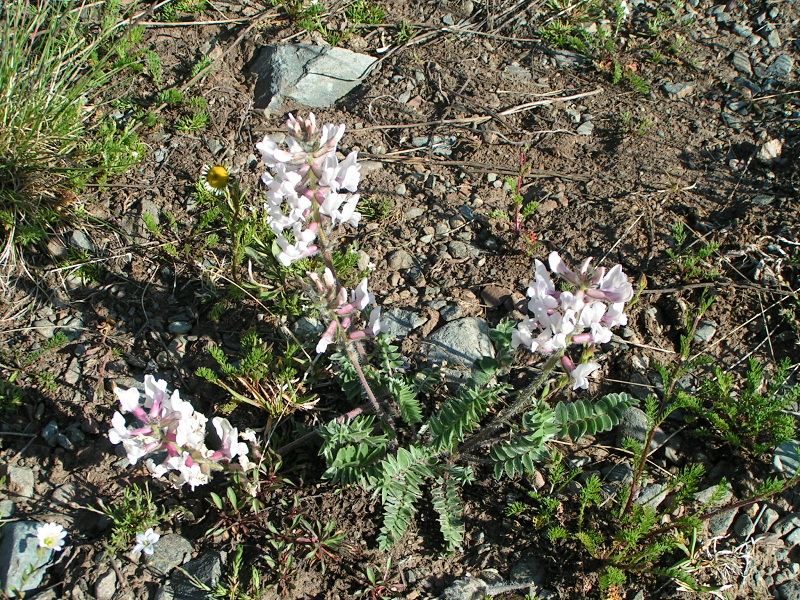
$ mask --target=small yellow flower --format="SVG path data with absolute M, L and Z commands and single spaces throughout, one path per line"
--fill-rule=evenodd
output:
M 222 195 L 224 191 L 228 186 L 230 177 L 230 173 L 226 167 L 222 165 L 216 165 L 212 166 L 204 165 L 201 171 L 202 181 L 204 188 L 210 193 L 217 195 Z

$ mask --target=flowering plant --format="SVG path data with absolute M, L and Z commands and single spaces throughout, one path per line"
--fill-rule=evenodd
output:
M 526 346 L 532 351 L 546 354 L 563 353 L 570 344 L 585 344 L 606 343 L 611 340 L 611 327 L 627 324 L 625 305 L 634 297 L 633 287 L 619 264 L 609 270 L 591 267 L 591 258 L 586 259 L 577 274 L 568 268 L 557 252 L 552 252 L 548 258 L 550 270 L 539 260 L 535 261 L 536 272 L 534 281 L 528 288 L 528 308 L 533 316 L 520 322 L 512 336 L 512 347 Z M 563 355 L 562 363 L 574 381 L 573 389 L 589 387 L 587 376 L 601 367 L 597 362 L 587 362 L 576 367 L 569 357 Z M 571 289 L 558 291 L 551 276 L 551 272 L 567 282 Z
M 62 551 L 64 544 L 64 540 L 67 535 L 66 530 L 60 524 L 49 522 L 38 525 L 36 533 L 38 542 L 39 549 L 48 549 L 56 551 Z
M 225 418 L 215 417 L 212 423 L 221 442 L 221 449 L 211 450 L 205 445 L 207 417 L 196 411 L 189 402 L 181 399 L 177 389 L 169 397 L 166 392 L 167 383 L 147 375 L 144 382 L 145 396 L 144 407 L 139 404 L 139 391 L 134 388 L 123 390 L 115 387 L 114 391 L 120 402 L 122 412 L 116 411 L 112 419 L 112 429 L 107 436 L 113 444 L 122 443 L 131 464 L 135 465 L 141 458 L 158 456 L 159 462 L 154 458 L 147 458 L 144 464 L 154 477 L 159 478 L 172 471 L 178 472 L 173 482 L 177 488 L 187 483 L 192 489 L 209 481 L 211 471 L 224 469 L 246 471 L 254 466 L 248 459 L 248 445 L 238 440 L 238 431 Z M 140 422 L 139 426 L 129 426 L 123 413 L 132 413 Z
M 341 223 L 358 227 L 362 215 L 356 209 L 360 196 L 356 193 L 360 180 L 361 165 L 357 163 L 357 152 L 351 152 L 341 163 L 336 154 L 337 146 L 345 131 L 345 126 L 328 124 L 319 129 L 314 114 L 310 113 L 304 120 L 289 115 L 284 149 L 278 136 L 266 136 L 256 147 L 261 153 L 264 164 L 274 171 L 262 175 L 262 182 L 268 187 L 266 208 L 268 224 L 276 235 L 276 257 L 285 267 L 297 260 L 315 255 L 321 251 L 326 267 L 322 274 L 307 272 L 311 285 L 306 288 L 317 307 L 329 322 L 315 350 L 322 354 L 334 340 L 354 340 L 376 335 L 381 331 L 380 307 L 372 308 L 366 319 L 368 326 L 353 330 L 357 314 L 375 303 L 375 296 L 368 291 L 368 283 L 366 278 L 351 293 L 339 283 L 328 246 L 333 228 Z

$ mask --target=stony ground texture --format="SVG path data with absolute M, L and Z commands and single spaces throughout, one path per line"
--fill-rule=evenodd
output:
M 625 330 L 595 357 L 603 369 L 589 393 L 628 391 L 643 399 L 657 383 L 650 361 L 674 359 L 685 312 L 704 290 L 717 298 L 697 334 L 697 349 L 726 369 L 740 374 L 748 358 L 797 360 L 798 216 L 798 11 L 794 2 L 631 2 L 613 48 L 585 54 L 554 46 L 546 27 L 576 17 L 582 5 L 500 0 L 419 3 L 384 1 L 387 25 L 358 28 L 340 46 L 374 59 L 360 86 L 331 107 L 315 109 L 319 121 L 347 124 L 342 151 L 358 150 L 364 163 L 362 194 L 375 205 L 386 203 L 387 215 L 369 219 L 353 234 L 362 267 L 375 266 L 369 281 L 406 356 L 421 365 L 433 348 L 460 346 L 468 355 L 485 343 L 485 329 L 507 316 L 518 318 L 535 259 L 557 250 L 574 265 L 591 255 L 608 267 L 619 262 L 633 278 L 645 277 L 648 285 Z M 156 501 L 171 512 L 152 560 L 104 550 L 111 524 L 87 508 L 118 500 L 128 484 L 146 481 L 107 441 L 114 386 L 140 386 L 144 373 L 157 373 L 208 414 L 228 399 L 194 375 L 195 368 L 213 364 L 205 348 L 213 342 L 236 354 L 243 331 L 255 328 L 268 340 L 280 333 L 271 305 L 246 298 L 231 302 L 221 318 L 212 319 L 211 308 L 226 294 L 230 258 L 225 246 L 206 248 L 196 227 L 206 209 L 192 195 L 202 165 L 221 162 L 255 191 L 262 169 L 253 146 L 267 133 L 281 131 L 287 110 L 308 110 L 288 95 L 266 112 L 255 68 L 262 45 L 324 44 L 323 35 L 300 30 L 277 8 L 217 1 L 198 23 L 159 24 L 158 13 L 146 17 L 145 45 L 162 56 L 166 86 L 187 82 L 191 63 L 208 54 L 216 67 L 193 91 L 207 100 L 211 123 L 201 131 L 181 134 L 174 125 L 188 108 L 161 107 L 161 128 L 139 128 L 148 156 L 113 187 L 87 190 L 79 200 L 91 218 L 54 235 L 46 251 L 29 258 L 29 275 L 6 271 L 2 311 L 2 373 L 28 388 L 22 412 L 1 414 L 0 459 L 5 466 L 4 514 L 26 520 L 56 520 L 70 530 L 69 542 L 44 579 L 49 588 L 35 597 L 85 599 L 206 598 L 175 565 L 208 582 L 229 574 L 235 545 L 257 548 L 258 538 L 205 536 L 217 518 L 206 489 L 181 493 L 151 482 Z M 395 565 L 387 577 L 403 598 L 434 598 L 466 573 L 482 579 L 461 580 L 447 598 L 522 598 L 532 586 L 541 598 L 600 598 L 596 564 L 570 547 L 553 545 L 528 522 L 505 517 L 506 507 L 543 481 L 496 483 L 487 473 L 465 492 L 467 538 L 463 553 L 444 556 L 433 514 L 425 514 L 391 555 Z M 726 597 L 799 599 L 800 495 L 793 491 L 714 520 L 703 537 L 699 568 L 710 585 L 730 584 Z M 383 567 L 388 555 L 375 551 L 381 507 L 355 490 L 337 490 L 319 480 L 323 466 L 312 448 L 288 456 L 282 474 L 292 482 L 277 490 L 264 520 L 287 518 L 280 502 L 296 496 L 304 513 L 345 531 L 345 545 L 324 574 L 312 560 L 302 563 L 289 588 L 269 590 L 264 597 L 345 599 L 365 590 L 365 566 Z M 666 425 L 668 440 L 652 459 L 666 471 L 697 461 L 706 465 L 705 490 L 728 478 L 740 498 L 773 471 L 772 458 L 747 460 L 693 435 L 678 422 Z M 623 481 L 631 469 L 612 436 L 566 448 L 574 465 L 599 470 L 608 483 Z M 682 222 L 694 249 L 713 241 L 720 247 L 700 265 L 712 278 L 679 273 L 665 251 L 676 246 L 669 226 Z M 631 577 L 620 598 L 676 597 L 676 582 L 645 575 Z M 507 176 L 517 177 L 522 152 L 531 166 L 520 193 L 539 208 L 516 228 Z M 307 425 L 321 424 L 348 409 L 329 385 L 314 411 L 299 418 Z M 142 74 L 129 88 L 136 102 L 156 109 L 156 87 Z M 92 276 L 62 266 L 69 247 L 88 253 Z M 347 28 L 335 5 L 326 21 L 332 30 Z M 607 15 L 584 22 L 587 28 L 615 28 Z M 264 414 L 239 414 L 242 423 L 264 427 Z M 534 358 L 520 355 L 518 376 L 523 380 Z M 411 40 L 397 39 L 404 20 L 415 28 Z M 59 331 L 66 342 L 50 349 L 47 343 Z M 149 214 L 161 225 L 157 234 L 142 219 Z M 635 435 L 636 411 L 624 425 Z M 263 559 L 247 557 L 269 576 Z M 522 589 L 508 591 L 508 582 L 524 582 Z M 208 488 L 225 494 L 222 481 Z M 686 385 L 699 386 L 702 372 Z

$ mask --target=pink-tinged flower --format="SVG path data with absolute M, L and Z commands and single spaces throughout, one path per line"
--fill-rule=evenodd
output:
M 286 267 L 294 261 L 311 256 L 317 252 L 317 246 L 311 245 L 316 239 L 317 235 L 314 227 L 303 230 L 301 223 L 297 222 L 292 227 L 294 238 L 294 243 L 289 242 L 282 234 L 278 235 L 276 241 L 281 250 L 276 258 Z
M 246 443 L 237 441 L 239 434 L 237 429 L 231 425 L 227 419 L 219 417 L 212 418 L 212 423 L 222 443 L 221 453 L 230 460 L 237 456 L 247 456 L 249 449 Z
M 39 548 L 52 550 L 57 552 L 62 550 L 64 545 L 64 540 L 67 535 L 66 531 L 60 524 L 49 522 L 38 525 L 36 534 Z
M 161 536 L 151 528 L 149 528 L 143 533 L 136 534 L 136 543 L 131 552 L 134 554 L 138 554 L 142 552 L 148 555 L 153 555 L 155 550 L 154 546 L 159 541 Z
M 333 320 L 328 326 L 318 342 L 316 348 L 316 352 L 320 354 L 324 353 L 329 345 L 333 342 L 333 338 L 339 327 L 339 321 Z
M 576 366 L 569 374 L 573 382 L 573 390 L 580 388 L 584 389 L 588 389 L 589 383 L 588 376 L 592 373 L 600 368 L 600 364 L 595 362 L 587 362 Z

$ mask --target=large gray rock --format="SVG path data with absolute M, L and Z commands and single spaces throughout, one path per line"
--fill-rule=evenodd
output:
M 329 107 L 360 84 L 377 59 L 340 48 L 320 47 L 303 44 L 290 44 L 277 46 L 264 46 L 251 67 L 251 71 L 257 73 L 259 77 L 255 90 L 255 106 L 275 112 L 281 111 L 285 99 L 290 99 L 302 105 L 313 108 Z
M 12 591 L 27 592 L 40 586 L 54 552 L 52 549 L 38 548 L 37 529 L 40 523 L 23 521 L 5 523 L 0 531 L 1 538 L 0 543 L 0 590 L 9 597 L 16 597 Z
M 154 552 L 148 561 L 150 568 L 159 574 L 163 575 L 167 575 L 176 567 L 184 563 L 187 557 L 193 553 L 193 546 L 191 542 L 185 538 L 177 534 L 168 534 L 161 537 L 158 542 L 154 546 Z
M 428 341 L 427 357 L 432 363 L 440 363 L 446 360 L 449 365 L 462 366 L 470 369 L 475 360 L 487 356 L 494 356 L 494 349 L 491 342 L 488 325 L 484 320 L 474 317 L 466 317 L 449 322 L 431 335 Z

